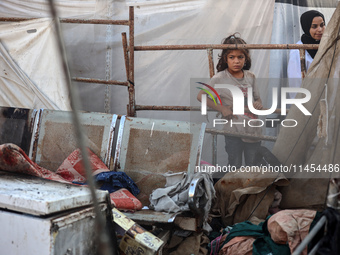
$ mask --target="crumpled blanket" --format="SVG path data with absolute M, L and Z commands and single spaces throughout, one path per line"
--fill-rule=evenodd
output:
M 81 153 L 79 149 L 77 149 L 70 154 L 59 167 L 56 173 L 55 173 L 40 166 L 31 160 L 21 148 L 14 144 L 8 143 L 0 145 L 0 169 L 6 171 L 10 172 L 26 174 L 54 181 L 70 184 L 75 184 L 79 185 L 86 184 L 85 170 L 82 161 Z M 117 209 L 140 210 L 142 206 L 140 202 L 134 196 L 139 193 L 139 189 L 132 179 L 123 172 L 116 172 L 110 171 L 102 161 L 88 148 L 89 157 L 92 170 L 96 181 L 100 186 L 100 190 L 109 190 L 111 201 L 114 205 L 128 205 L 128 208 L 119 208 Z
M 71 183 L 59 175 L 51 171 L 44 168 L 33 162 L 19 146 L 9 143 L 0 145 L 0 169 L 5 171 L 17 173 L 21 173 L 30 175 L 42 178 L 60 182 L 65 183 Z
M 249 236 L 237 236 L 239 237 L 235 237 L 223 246 L 219 253 L 219 254 L 224 255 L 252 255 L 253 253 L 253 243 L 256 239 L 256 238 Z
M 310 228 L 311 224 L 316 216 L 316 211 L 312 210 L 302 209 L 296 210 L 283 210 L 278 212 L 272 216 L 268 220 L 267 227 L 271 237 L 274 242 L 278 244 L 288 244 L 292 254 L 301 242 L 308 235 Z M 307 247 L 300 253 L 303 255 L 307 255 Z
M 150 208 L 156 211 L 175 212 L 189 211 L 190 209 L 188 203 L 189 198 L 188 193 L 190 186 L 190 184 L 193 178 L 203 176 L 203 184 L 198 185 L 196 196 L 198 198 L 205 196 L 207 202 L 204 207 L 204 214 L 203 218 L 204 224 L 204 228 L 210 229 L 206 221 L 212 204 L 212 200 L 215 196 L 215 191 L 213 185 L 213 181 L 210 173 L 198 172 L 194 174 L 190 174 L 184 173 L 182 180 L 170 186 L 163 188 L 159 188 L 153 191 L 150 196 Z
M 68 156 L 58 168 L 56 172 L 58 174 L 68 181 L 75 183 L 86 183 L 86 172 L 84 167 L 81 153 L 80 149 L 76 149 Z M 88 147 L 87 151 L 89 158 L 90 166 L 91 164 L 92 175 L 95 176 L 100 173 L 104 172 L 108 172 L 109 170 L 105 164 L 98 158 L 96 154 L 92 152 Z
M 225 174 L 215 185 L 216 195 L 211 212 L 214 217 L 220 217 L 225 225 L 228 226 L 248 220 L 254 223 L 256 223 L 259 219 L 263 221 L 267 218 L 268 212 L 274 201 L 276 189 L 276 186 L 283 186 L 288 185 L 289 181 L 281 174 L 273 173 L 267 173 L 265 174 L 253 172 L 245 173 L 231 172 Z
M 190 236 L 186 237 L 180 237 L 174 234 L 172 236 L 169 242 L 164 246 L 163 250 L 163 254 L 174 255 L 192 254 L 199 255 L 206 255 L 207 251 L 206 247 L 208 242 L 209 242 L 209 238 L 202 232 L 199 233 L 193 232 Z
M 267 220 L 258 224 L 254 224 L 249 221 L 245 221 L 234 225 L 228 234 L 223 242 L 219 255 L 242 255 L 246 254 L 261 255 L 265 254 L 280 255 L 287 255 L 291 254 L 289 248 L 287 244 L 277 244 L 272 240 L 267 228 Z
M 254 224 L 249 221 L 245 221 L 234 225 L 229 234 L 227 234 L 222 247 L 219 253 L 221 255 L 227 255 L 231 254 L 236 255 L 251 254 L 258 255 L 262 254 L 285 255 L 291 254 L 308 234 L 313 223 L 319 218 L 316 211 L 303 209 L 297 210 L 283 210 L 271 216 L 268 216 L 267 219 L 259 224 Z M 307 254 L 307 248 L 301 254 Z
M 124 172 L 118 172 L 110 171 L 105 164 L 101 161 L 99 157 L 88 148 L 87 147 L 90 164 L 91 164 L 92 174 L 99 185 L 101 190 L 106 190 L 110 193 L 117 191 L 122 188 L 125 188 L 131 192 L 134 196 L 138 195 L 140 191 L 137 186 L 131 178 Z M 76 149 L 69 155 L 59 167 L 56 172 L 58 174 L 68 181 L 79 184 L 84 184 L 86 181 L 86 176 L 85 169 L 83 165 L 81 152 L 80 149 Z

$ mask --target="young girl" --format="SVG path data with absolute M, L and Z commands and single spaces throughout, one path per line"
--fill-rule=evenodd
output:
M 222 53 L 219 57 L 219 61 L 217 65 L 217 74 L 212 77 L 210 81 L 210 86 L 214 87 L 217 84 L 227 84 L 236 86 L 242 90 L 245 100 L 245 107 L 247 107 L 247 92 L 249 87 L 252 87 L 253 91 L 253 104 L 254 108 L 259 110 L 262 109 L 262 104 L 255 81 L 255 76 L 252 72 L 248 71 L 251 66 L 251 59 L 248 49 L 223 49 Z M 262 128 L 253 126 L 259 126 L 259 123 L 248 125 L 248 121 L 257 118 L 257 116 L 249 112 L 245 111 L 245 115 L 233 115 L 233 98 L 229 89 L 223 88 L 217 88 L 216 90 L 221 99 L 222 103 L 216 105 L 212 99 L 207 98 L 207 106 L 220 112 L 223 118 L 228 120 L 227 124 L 223 124 L 223 129 L 234 133 L 253 134 L 261 134 Z M 244 152 L 245 162 L 246 165 L 254 165 L 255 154 L 260 146 L 260 142 L 258 139 L 246 138 L 242 138 L 234 136 L 225 135 L 226 151 L 228 154 L 228 159 L 229 165 L 240 168 L 242 164 L 242 157 Z M 224 39 L 223 44 L 246 44 L 246 42 L 235 34 L 234 34 Z M 196 98 L 200 101 L 202 96 L 205 92 L 201 90 Z

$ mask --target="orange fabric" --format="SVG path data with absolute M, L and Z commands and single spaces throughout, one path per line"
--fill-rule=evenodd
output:
M 21 148 L 14 144 L 7 143 L 0 145 L 0 169 L 5 171 L 26 174 L 42 178 L 56 181 L 64 183 L 71 183 L 59 175 L 38 165 L 29 158 Z
M 141 210 L 142 206 L 142 203 L 126 189 L 124 188 L 121 189 L 110 194 L 111 201 L 114 206 L 118 209 L 123 210 Z
M 253 243 L 256 239 L 254 237 L 246 236 L 237 236 L 239 237 L 235 237 L 232 239 L 222 247 L 219 253 L 219 255 L 251 255 L 252 253 L 253 247 Z
M 80 149 L 76 149 L 69 155 L 59 167 L 56 173 L 63 177 L 65 179 L 72 182 L 86 182 L 86 175 L 81 153 Z M 106 165 L 102 162 L 100 158 L 89 149 L 87 148 L 89 159 L 91 166 L 93 176 L 94 175 L 104 172 L 109 171 Z
M 308 234 L 310 226 L 317 212 L 313 210 L 306 210 L 302 209 L 300 210 L 283 210 L 278 212 L 269 218 L 267 226 L 272 239 L 275 243 L 282 244 L 288 243 L 291 253 L 295 252 L 294 251 L 301 242 Z M 307 255 L 307 246 L 301 254 L 303 255 Z

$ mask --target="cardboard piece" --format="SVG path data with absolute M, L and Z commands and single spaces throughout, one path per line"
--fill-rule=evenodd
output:
M 113 214 L 113 220 L 115 224 L 125 232 L 123 237 L 120 242 L 119 248 L 122 254 L 129 255 L 138 254 L 153 255 L 160 254 L 161 247 L 163 246 L 164 242 L 160 239 L 151 233 L 147 231 L 138 224 L 133 221 L 117 209 L 115 208 L 112 210 Z

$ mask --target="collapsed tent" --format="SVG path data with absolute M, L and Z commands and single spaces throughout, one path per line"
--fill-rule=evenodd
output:
M 302 87 L 311 92 L 311 99 L 304 105 L 311 115 L 306 115 L 295 105 L 292 106 L 286 118 L 296 120 L 298 124 L 294 129 L 287 127 L 281 129 L 273 149 L 273 152 L 282 163 L 287 166 L 291 166 L 292 171 L 288 175 L 291 179 L 290 185 L 282 189 L 283 195 L 282 206 L 291 208 L 311 206 L 319 208 L 325 205 L 329 179 L 332 178 L 339 178 L 340 166 L 339 164 L 340 150 L 339 146 L 340 142 L 339 132 L 340 124 L 339 120 L 340 118 L 339 112 L 340 106 L 339 100 L 335 100 L 340 96 L 339 83 L 339 61 L 340 57 L 339 53 L 340 17 L 340 6 L 338 6 L 324 32 L 319 48 L 305 79 L 303 80 Z
M 0 101 L 2 106 L 8 106 L 26 108 L 40 108 L 66 110 L 70 110 L 69 99 L 64 76 L 62 72 L 59 55 L 56 49 L 56 41 L 53 27 L 53 23 L 49 18 L 43 19 L 33 20 L 20 23 L 6 23 L 1 25 L 0 39 L 1 53 L 0 57 L 1 73 L 1 90 Z
M 220 43 L 222 39 L 231 33 L 238 32 L 248 43 L 257 44 L 280 43 L 295 43 L 300 33 L 298 18 L 303 11 L 311 8 L 322 9 L 327 21 L 327 30 L 317 55 L 302 86 L 312 92 L 312 99 L 304 106 L 313 114 L 307 117 L 296 107 L 292 105 L 286 118 L 297 120 L 298 124 L 296 128 L 281 127 L 273 152 L 284 166 L 293 166 L 294 175 L 290 175 L 290 185 L 281 188 L 282 196 L 281 208 L 320 208 L 324 206 L 330 177 L 330 173 L 337 172 L 339 166 L 336 160 L 340 155 L 337 145 L 340 141 L 338 129 L 340 125 L 338 113 L 339 104 L 335 99 L 339 96 L 338 87 L 338 57 L 337 42 L 339 34 L 339 8 L 330 19 L 337 1 L 323 5 L 318 1 L 314 1 L 312 6 L 298 6 L 282 1 L 245 0 L 241 1 L 195 1 L 169 1 L 159 4 L 153 1 L 135 3 L 136 45 L 158 45 Z M 52 37 L 44 36 L 46 41 L 41 42 L 44 47 L 37 47 L 27 55 L 26 46 L 33 46 L 25 37 L 19 38 L 16 45 L 12 44 L 11 31 L 18 28 L 33 37 L 38 34 L 35 30 L 41 22 L 51 23 L 50 19 L 37 19 L 13 24 L 1 23 L 0 38 L 3 44 L 1 53 L 5 63 L 13 72 L 12 84 L 5 78 L 8 73 L 1 73 L 2 95 L 14 95 L 9 99 L 2 97 L 1 105 L 32 108 L 41 107 L 60 109 L 69 109 L 64 83 L 53 44 L 48 42 Z M 190 98 L 196 94 L 190 90 L 190 79 L 202 77 L 209 80 L 208 63 L 205 51 L 156 51 L 136 53 L 135 68 L 136 99 L 138 104 L 167 105 L 194 105 Z M 121 28 L 115 28 L 111 25 L 97 26 L 89 24 L 89 29 L 78 29 L 84 25 L 63 24 L 67 49 L 74 77 L 84 77 L 126 80 L 121 45 Z M 83 103 L 83 110 L 104 112 L 108 107 L 110 112 L 125 114 L 128 100 L 126 88 L 114 88 L 110 86 L 77 83 Z M 69 1 L 66 5 L 58 5 L 63 17 L 115 19 L 126 18 L 130 1 L 80 1 Z M 286 52 L 274 53 L 267 51 L 252 51 L 253 66 L 252 71 L 260 78 L 274 77 L 278 83 L 264 82 L 260 88 L 265 104 L 270 105 L 271 100 L 268 96 L 270 88 L 286 86 L 280 78 L 285 78 Z M 0 10 L 2 16 L 24 16 L 28 8 L 30 17 L 48 16 L 48 6 L 43 2 L 35 1 L 29 6 L 25 0 L 23 6 L 20 1 L 1 1 Z M 172 119 L 187 119 L 188 115 L 182 112 L 161 113 L 157 112 L 139 112 L 137 116 Z M 227 165 L 223 141 L 219 146 L 219 165 Z M 211 156 L 210 137 L 207 135 L 204 153 L 205 160 Z M 281 35 L 292 33 L 288 25 L 294 28 L 294 36 L 288 39 Z M 294 13 L 294 19 L 287 21 L 286 13 Z M 216 64 L 219 52 L 214 50 L 214 59 Z M 258 199 L 259 205 L 263 198 L 261 193 Z M 14 83 L 19 84 L 12 93 Z M 19 100 L 23 96 L 27 101 Z M 21 60 L 28 65 L 21 65 Z
M 214 0 L 152 1 L 123 1 L 83 0 L 66 2 L 55 1 L 61 18 L 95 19 L 109 19 L 118 20 L 127 19 L 129 15 L 129 6 L 134 6 L 135 46 L 162 45 L 219 44 L 229 34 L 237 32 L 250 44 L 269 44 L 296 43 L 301 34 L 299 16 L 306 10 L 315 9 L 324 13 L 327 24 L 339 1 L 314 1 L 248 0 L 236 1 Z M 158 105 L 199 106 L 196 96 L 197 90 L 191 89 L 190 80 L 197 78 L 209 79 L 209 64 L 206 50 L 164 50 L 160 51 L 135 51 L 135 79 L 136 105 Z M 122 44 L 122 32 L 128 33 L 128 27 L 112 25 L 62 23 L 63 35 L 70 64 L 72 77 L 83 77 L 97 79 L 127 81 Z M 57 106 L 45 106 L 60 109 L 67 108 L 68 98 L 60 68 L 53 44 L 52 39 L 44 34 L 42 45 L 27 44 L 27 37 L 11 37 L 11 31 L 21 30 L 23 35 L 38 39 L 32 31 L 49 20 L 30 20 L 18 22 L 1 22 L 0 38 L 6 50 L 10 52 L 13 60 L 42 92 L 52 98 Z M 286 67 L 289 50 L 251 50 L 252 64 L 251 70 L 258 77 L 264 79 L 260 87 L 260 93 L 265 106 L 271 105 L 271 88 L 286 86 L 282 79 L 286 77 Z M 129 101 L 126 87 L 76 82 L 82 102 L 82 110 L 98 112 L 109 112 L 119 114 L 126 114 Z M 33 1 L 5 0 L 0 2 L 0 17 L 50 18 L 48 2 L 40 0 Z M 179 111 L 137 111 L 137 117 L 197 121 L 187 112 Z M 222 165 L 228 164 L 225 150 L 223 137 L 219 136 L 217 147 L 217 164 Z M 22 65 L 19 56 L 11 48 L 27 45 L 33 50 L 26 56 L 27 66 Z M 202 156 L 204 160 L 211 161 L 212 137 L 206 134 L 204 150 Z M 17 105 L 1 99 L 0 104 L 12 106 L 34 108 L 42 104 L 24 105 Z M 278 128 L 264 128 L 264 134 L 277 136 Z M 220 50 L 213 50 L 213 59 L 216 66 Z M 264 142 L 267 147 L 272 148 L 274 142 Z M 208 128 L 213 124 L 209 117 Z M 0 91 L 4 94 L 9 95 L 8 91 Z M 47 26 L 43 31 L 51 31 Z M 18 90 L 15 96 L 22 95 Z M 268 77 L 275 79 L 268 82 Z M 17 44 L 11 44 L 16 40 Z M 25 30 L 28 25 L 30 29 Z

